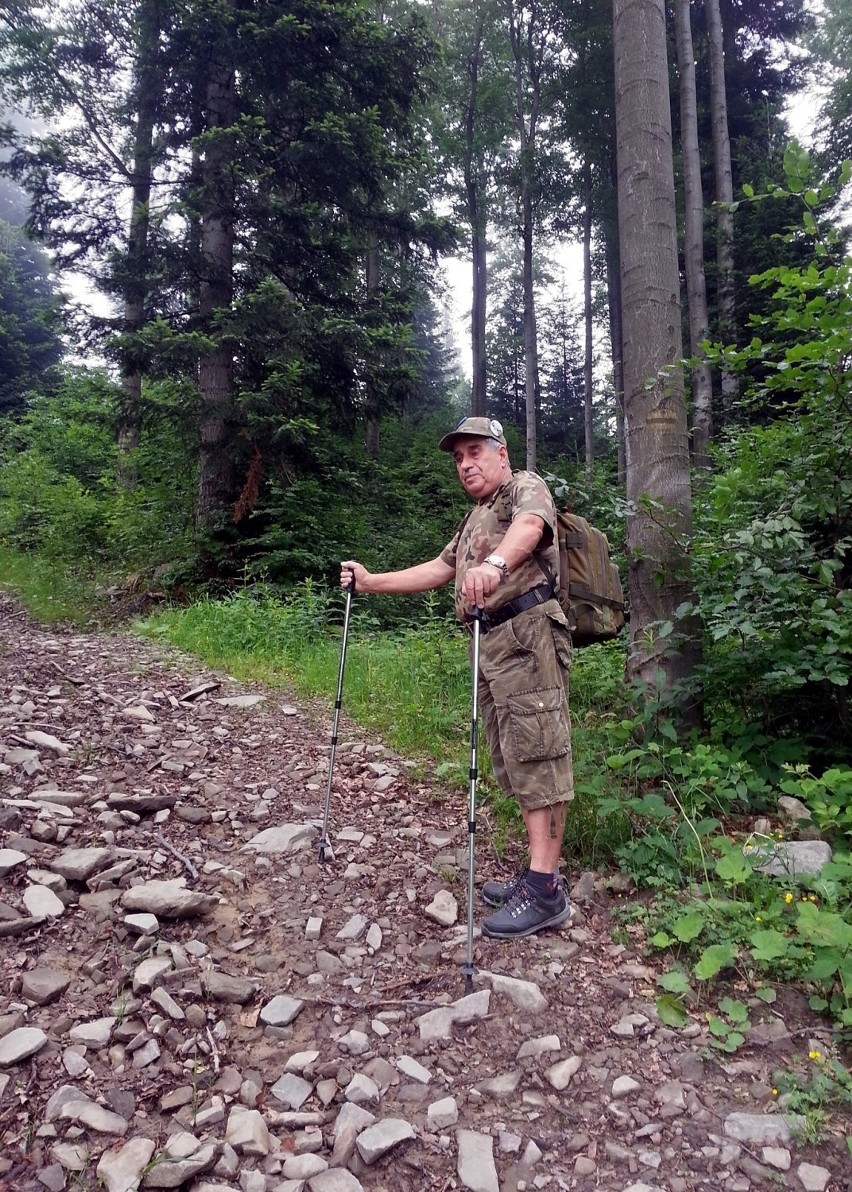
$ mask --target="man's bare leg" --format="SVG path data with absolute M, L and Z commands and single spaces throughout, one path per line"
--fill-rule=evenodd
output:
M 561 853 L 567 808 L 567 804 L 563 802 L 530 811 L 521 809 L 529 841 L 530 869 L 543 874 L 557 873 Z

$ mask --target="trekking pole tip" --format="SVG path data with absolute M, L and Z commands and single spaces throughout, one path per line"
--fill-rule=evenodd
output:
M 322 840 L 319 845 L 319 863 L 332 863 L 335 859 L 334 853 L 331 844 L 326 840 Z
M 463 971 L 465 979 L 465 996 L 469 995 L 474 992 L 473 985 L 473 979 L 476 970 L 472 964 L 467 964 L 463 967 Z

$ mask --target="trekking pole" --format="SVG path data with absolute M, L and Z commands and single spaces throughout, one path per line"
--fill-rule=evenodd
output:
M 473 625 L 472 674 L 472 693 L 469 786 L 468 821 L 468 876 L 467 899 L 467 952 L 466 963 L 463 970 L 465 977 L 465 994 L 473 993 L 473 976 L 475 971 L 473 963 L 474 863 L 474 841 L 475 837 L 477 766 L 479 670 L 480 652 L 480 635 L 483 612 L 481 608 L 475 606 L 471 615 Z
M 334 763 L 337 743 L 346 655 L 352 597 L 356 587 L 355 574 L 352 570 L 346 592 L 346 599 L 336 698 L 334 706 L 334 716 L 328 766 L 328 772 L 321 837 L 318 846 L 320 863 L 334 861 L 334 854 L 328 838 L 328 827 Z

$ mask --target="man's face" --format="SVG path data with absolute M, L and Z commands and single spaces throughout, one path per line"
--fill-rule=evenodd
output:
M 477 500 L 487 499 L 498 489 L 505 479 L 508 472 L 508 460 L 506 447 L 495 445 L 494 441 L 477 436 L 460 436 L 455 442 L 453 455 L 459 477 L 466 491 Z

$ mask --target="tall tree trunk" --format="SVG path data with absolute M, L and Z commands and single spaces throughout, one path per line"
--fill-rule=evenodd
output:
M 629 560 L 630 634 L 628 676 L 677 699 L 688 716 L 695 707 L 679 685 L 692 678 L 700 653 L 696 626 L 677 611 L 693 598 L 688 549 L 692 522 L 689 455 L 682 367 L 681 320 L 664 0 L 614 0 L 615 88 L 623 326 L 628 516 L 627 547 Z M 663 628 L 668 622 L 675 628 L 671 635 Z
M 584 210 L 583 223 L 584 326 L 584 428 L 585 450 L 585 475 L 587 486 L 591 486 L 594 464 L 593 374 L 592 277 L 591 247 L 592 227 L 592 182 L 590 161 L 586 155 L 583 171 Z
M 367 394 L 365 448 L 369 459 L 378 459 L 380 446 L 380 429 L 378 403 L 378 397 L 374 388 L 374 380 L 368 382 L 370 387 Z M 365 271 L 365 278 L 367 298 L 370 305 L 377 295 L 380 279 L 380 262 L 378 241 L 375 234 L 371 234 L 366 254 Z
M 233 297 L 234 228 L 233 129 L 236 118 L 235 70 L 227 49 L 228 35 L 220 36 L 211 51 L 205 101 L 207 137 L 202 164 L 200 317 L 203 329 L 215 342 L 199 359 L 198 378 L 202 408 L 200 426 L 199 482 L 195 525 L 203 531 L 216 528 L 234 497 L 234 474 L 231 439 L 233 408 L 233 357 L 230 345 L 217 343 L 216 315 L 230 309 Z M 235 0 L 228 0 L 228 8 L 233 10 Z
M 487 310 L 487 207 L 483 184 L 484 171 L 476 145 L 476 130 L 479 117 L 479 68 L 482 51 L 485 15 L 481 10 L 477 17 L 473 45 L 468 62 L 469 91 L 465 114 L 465 137 L 464 182 L 471 230 L 472 296 L 471 342 L 472 352 L 472 403 L 471 414 L 485 417 L 487 406 L 486 316 Z
M 539 385 L 533 259 L 534 228 L 532 192 L 541 83 L 542 47 L 536 45 L 532 28 L 528 26 L 523 37 L 521 12 L 515 6 L 517 0 L 509 0 L 508 9 L 509 36 L 515 67 L 515 99 L 517 130 L 519 141 L 520 200 L 523 261 L 522 268 L 524 307 L 523 335 L 525 370 L 526 460 L 527 470 L 535 470 L 537 461 L 537 411 L 539 395 Z M 532 12 L 527 19 L 532 23 L 535 16 Z
M 614 255 L 615 260 L 611 262 L 609 249 L 607 253 L 607 286 L 611 348 L 613 371 L 613 385 L 615 409 L 617 445 L 617 482 L 623 486 L 626 482 L 623 346 L 620 273 L 616 243 Z
M 690 19 L 690 0 L 675 0 L 674 9 L 679 78 L 680 117 L 685 199 L 684 234 L 684 253 L 689 319 L 693 415 L 693 459 L 698 468 L 710 467 L 709 444 L 712 438 L 712 373 L 701 346 L 708 336 L 709 326 L 704 265 L 704 206 L 699 148 L 694 53 Z
M 711 114 L 717 221 L 717 279 L 719 335 L 724 344 L 736 343 L 736 311 L 735 307 L 733 187 L 730 142 L 727 111 L 723 30 L 719 0 L 705 0 L 709 50 Z M 724 368 L 721 375 L 722 411 L 725 418 L 729 418 L 739 393 L 737 375 Z
M 139 442 L 141 424 L 143 363 L 142 354 L 132 338 L 140 333 L 144 325 L 146 300 L 148 289 L 148 244 L 154 149 L 154 131 L 162 89 L 162 73 L 159 43 L 161 20 L 159 0 L 143 0 L 138 11 L 137 44 L 137 64 L 133 84 L 133 92 L 136 117 L 133 139 L 133 162 L 131 180 L 131 212 L 129 221 L 126 278 L 124 289 L 123 329 L 125 337 L 120 359 L 121 393 L 117 432 L 119 484 L 126 488 L 134 488 L 137 476 L 132 454 Z

